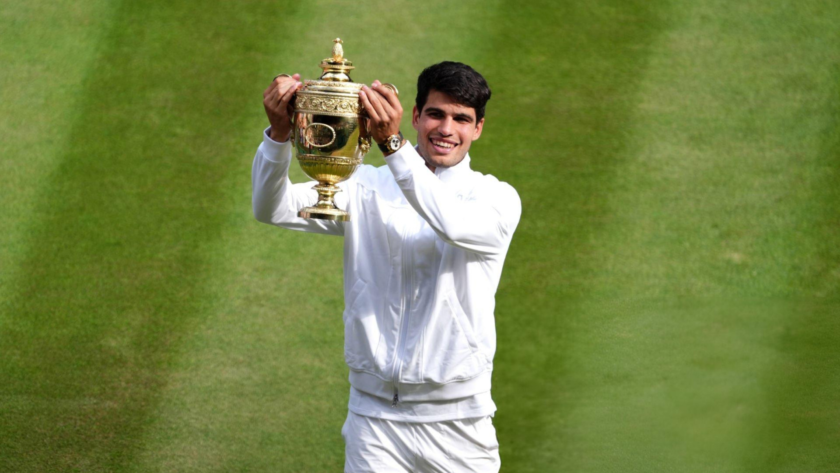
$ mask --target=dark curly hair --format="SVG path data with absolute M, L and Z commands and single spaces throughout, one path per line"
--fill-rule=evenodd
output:
M 459 62 L 446 61 L 430 66 L 423 70 L 418 79 L 416 102 L 417 111 L 421 114 L 431 90 L 435 90 L 447 94 L 460 104 L 471 107 L 475 110 L 477 123 L 484 117 L 486 104 L 491 96 L 491 91 L 484 77 L 468 65 Z

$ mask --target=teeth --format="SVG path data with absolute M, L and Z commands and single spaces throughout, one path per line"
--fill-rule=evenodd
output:
M 454 147 L 452 144 L 444 142 L 432 140 L 432 143 L 437 146 L 439 147 L 448 149 Z

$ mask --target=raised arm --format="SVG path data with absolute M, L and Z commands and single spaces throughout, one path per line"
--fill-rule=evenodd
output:
M 413 124 L 418 132 L 420 154 L 404 140 L 401 145 L 383 149 L 386 161 L 404 195 L 412 206 L 447 243 L 476 253 L 489 255 L 505 253 L 521 214 L 521 203 L 518 195 L 512 187 L 491 177 L 483 177 L 465 170 L 458 179 L 458 186 L 469 185 L 471 190 L 468 196 L 460 195 L 452 186 L 441 181 L 434 172 L 436 168 L 451 168 L 457 166 L 465 157 L 470 144 L 480 136 L 484 118 L 477 119 L 474 109 L 439 91 L 431 91 L 422 112 L 415 107 L 413 114 Z M 363 87 L 360 98 L 370 116 L 372 138 L 381 145 L 392 142 L 398 132 L 403 111 L 396 94 L 376 81 L 371 87 Z
M 506 252 L 521 215 L 521 200 L 513 187 L 490 176 L 475 176 L 482 181 L 477 183 L 471 196 L 467 197 L 460 196 L 426 167 L 424 160 L 411 145 L 405 145 L 398 151 L 388 156 L 386 161 L 404 195 L 411 205 L 429 224 L 444 241 L 452 245 L 480 254 L 495 254 Z
M 292 146 L 289 140 L 291 135 L 291 100 L 300 85 L 298 74 L 292 76 L 278 76 L 264 93 L 264 104 L 267 116 L 271 125 L 263 134 L 263 140 L 257 150 L 252 167 L 252 205 L 255 218 L 259 221 L 294 230 L 337 235 L 344 235 L 344 223 L 338 222 L 306 219 L 298 217 L 297 213 L 300 208 L 313 205 L 317 202 L 317 193 L 313 188 L 314 182 L 292 184 L 288 177 L 289 168 L 292 157 Z

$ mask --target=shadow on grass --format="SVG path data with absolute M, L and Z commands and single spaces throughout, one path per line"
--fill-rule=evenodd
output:
M 824 149 L 819 158 L 824 172 L 819 188 L 815 189 L 819 203 L 816 207 L 819 213 L 811 224 L 810 234 L 824 237 L 817 261 L 809 262 L 813 269 L 809 282 L 820 297 L 788 303 L 786 324 L 777 328 L 775 347 L 779 360 L 775 370 L 766 376 L 762 384 L 768 398 L 768 408 L 762 423 L 755 426 L 754 435 L 763 447 L 745 455 L 745 471 L 765 472 L 786 471 L 834 472 L 840 462 L 840 452 L 837 448 L 840 437 L 840 324 L 840 292 L 837 287 L 840 276 L 840 251 L 836 238 L 840 221 L 840 146 L 840 88 L 835 87 L 831 103 L 825 105 L 831 114 L 830 124 L 820 134 Z M 840 64 L 833 64 L 834 84 L 840 84 Z
M 0 339 L 0 461 L 0 471 L 118 471 L 128 466 L 142 446 L 138 444 L 178 351 L 179 341 L 189 333 L 217 296 L 203 289 L 213 242 L 220 236 L 220 227 L 237 202 L 224 202 L 221 185 L 240 163 L 242 151 L 231 136 L 254 111 L 256 91 L 250 86 L 270 34 L 276 42 L 277 35 L 263 19 L 282 10 L 281 6 L 253 3 L 248 5 L 156 2 L 122 2 L 85 84 L 81 118 L 73 124 L 58 170 L 45 182 L 29 236 L 29 250 L 13 289 Z M 45 140 L 53 130 L 44 129 Z
M 561 427 L 578 400 L 574 399 L 575 381 L 569 377 L 570 352 L 568 344 L 576 330 L 585 322 L 583 312 L 574 308 L 588 296 L 588 284 L 600 262 L 592 259 L 598 233 L 611 218 L 606 204 L 627 145 L 626 140 L 640 79 L 643 75 L 650 46 L 663 31 L 662 12 L 669 3 L 603 1 L 592 4 L 519 3 L 508 2 L 501 13 L 493 44 L 494 52 L 505 52 L 509 62 L 501 63 L 487 76 L 491 83 L 511 84 L 509 89 L 496 88 L 489 111 L 510 116 L 489 115 L 484 146 L 504 151 L 506 162 L 489 171 L 516 187 L 523 201 L 523 218 L 514 238 L 497 298 L 498 347 L 493 392 L 499 408 L 497 420 L 504 470 L 520 472 L 557 470 L 573 465 L 556 432 L 569 432 Z M 496 131 L 489 127 L 497 119 Z

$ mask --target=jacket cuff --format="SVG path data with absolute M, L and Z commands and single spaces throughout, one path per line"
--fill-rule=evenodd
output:
M 263 137 L 263 141 L 260 147 L 264 158 L 269 161 L 279 163 L 289 160 L 288 159 L 291 155 L 291 139 L 284 142 L 278 142 L 271 139 L 269 135 L 270 127 L 269 127 L 264 130 Z
M 425 166 L 424 161 L 413 146 L 410 141 L 406 140 L 406 143 L 397 151 L 390 155 L 385 157 L 386 163 L 397 180 L 404 178 L 407 175 L 417 166 Z

